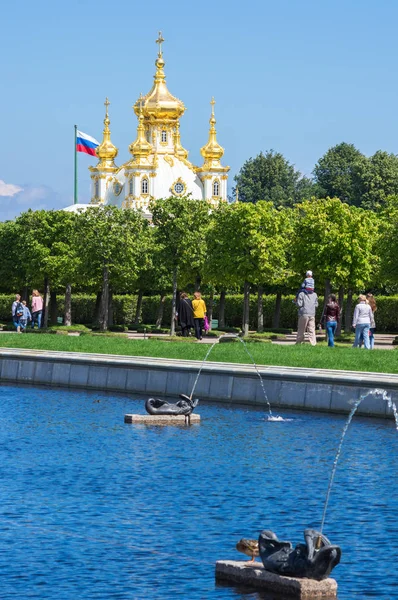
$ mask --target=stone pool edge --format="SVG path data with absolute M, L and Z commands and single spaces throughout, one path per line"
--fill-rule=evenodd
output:
M 197 361 L 68 352 L 16 349 L 0 349 L 0 382 L 7 382 L 110 391 L 149 395 L 175 396 L 181 393 L 190 393 L 200 365 Z M 273 409 L 286 408 L 336 413 L 349 413 L 353 401 L 375 388 L 387 389 L 394 402 L 398 402 L 398 375 L 374 373 L 272 366 L 258 366 L 269 399 Z M 266 406 L 258 375 L 253 366 L 244 364 L 207 362 L 204 366 L 195 393 L 200 399 L 231 404 L 246 404 L 258 406 Z M 372 396 L 363 400 L 357 412 L 361 415 L 388 418 L 394 417 L 386 402 Z

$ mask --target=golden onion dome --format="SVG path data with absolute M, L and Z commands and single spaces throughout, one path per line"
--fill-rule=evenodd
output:
M 153 121 L 164 121 L 162 122 L 174 121 L 182 116 L 185 111 L 185 107 L 182 101 L 172 95 L 167 88 L 166 83 L 166 79 L 164 69 L 165 62 L 163 58 L 161 45 L 164 40 L 159 31 L 159 37 L 156 41 L 159 45 L 158 57 L 155 63 L 156 67 L 156 72 L 154 78 L 154 83 L 149 93 L 144 96 L 142 100 L 142 109 L 144 118 Z M 134 106 L 134 111 L 138 117 L 140 110 L 140 102 L 138 99 Z
M 118 154 L 118 150 L 111 141 L 110 136 L 111 133 L 109 128 L 110 122 L 108 111 L 109 102 L 107 97 L 105 103 L 106 109 L 106 113 L 104 121 L 103 139 L 100 145 L 96 149 L 96 154 L 101 161 L 108 160 L 113 161 Z
M 224 154 L 224 150 L 221 145 L 217 142 L 216 135 L 216 131 L 215 127 L 216 121 L 214 111 L 214 107 L 215 101 L 212 97 L 211 103 L 212 107 L 212 111 L 210 121 L 209 139 L 206 145 L 201 148 L 201 153 L 206 161 L 220 160 Z

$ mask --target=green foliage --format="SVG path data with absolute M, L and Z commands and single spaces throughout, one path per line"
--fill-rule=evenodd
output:
M 255 203 L 261 200 L 272 202 L 276 206 L 292 206 L 297 202 L 314 195 L 313 185 L 310 179 L 301 176 L 300 172 L 295 169 L 281 153 L 270 150 L 263 155 L 262 151 L 255 159 L 251 158 L 245 162 L 240 171 L 234 178 L 239 191 L 239 201 Z M 236 196 L 236 187 L 233 192 Z
M 352 144 L 348 144 L 344 142 L 329 149 L 324 156 L 320 158 L 314 169 L 315 180 L 323 192 L 323 195 L 332 198 L 338 198 L 343 202 L 353 205 L 359 206 L 361 203 L 361 190 L 360 179 L 358 175 L 358 169 L 366 160 L 365 156 Z
M 297 206 L 296 229 L 292 246 L 292 260 L 296 270 L 304 275 L 307 269 L 311 268 L 320 286 L 327 279 L 331 281 L 335 287 L 342 285 L 356 289 L 360 289 L 370 282 L 373 274 L 377 268 L 378 258 L 375 254 L 378 238 L 378 219 L 374 213 L 343 203 L 338 198 L 307 201 Z
M 202 269 L 206 254 L 205 231 L 209 218 L 209 207 L 208 202 L 193 200 L 188 197 L 172 197 L 162 200 L 158 200 L 149 206 L 152 213 L 152 221 L 155 226 L 154 233 L 154 243 L 158 250 L 159 259 L 168 270 L 170 286 L 174 269 L 183 281 L 192 280 L 193 276 Z
M 232 285 L 242 285 L 246 281 L 258 284 L 273 280 L 284 271 L 286 259 L 284 250 L 286 240 L 283 228 L 284 221 L 280 212 L 269 202 L 259 202 L 255 205 L 250 203 L 242 204 L 222 205 L 214 212 L 208 233 L 209 262 L 207 266 L 207 276 L 214 281 L 218 280 L 219 284 Z

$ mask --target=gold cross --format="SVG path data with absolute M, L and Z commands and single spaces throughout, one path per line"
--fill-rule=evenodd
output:
M 156 41 L 157 44 L 159 44 L 159 54 L 158 52 L 159 57 L 162 56 L 162 46 L 161 46 L 164 41 L 165 41 L 162 35 L 161 31 L 159 31 L 159 36 L 157 40 Z
M 108 99 L 107 97 L 104 103 L 104 104 L 106 107 L 106 116 L 108 116 L 108 107 L 110 104 L 109 100 Z
M 213 96 L 212 99 L 210 103 L 212 106 L 212 115 L 214 115 L 214 106 L 216 102 L 215 101 Z

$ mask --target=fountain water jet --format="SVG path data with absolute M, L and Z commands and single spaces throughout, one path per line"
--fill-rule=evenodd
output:
M 342 446 L 346 433 L 354 415 L 362 401 L 370 395 L 376 396 L 377 395 L 381 395 L 382 399 L 387 402 L 389 407 L 393 411 L 397 432 L 398 430 L 398 412 L 395 403 L 391 400 L 391 396 L 383 389 L 374 388 L 376 389 L 371 390 L 365 394 L 361 395 L 358 400 L 354 401 L 352 410 L 350 412 L 346 423 L 343 430 L 333 465 L 326 496 L 326 498 L 322 518 L 320 530 L 320 534 L 322 534 L 323 529 L 332 486 L 334 479 L 338 461 L 341 453 Z M 319 543 L 320 536 L 318 540 Z

